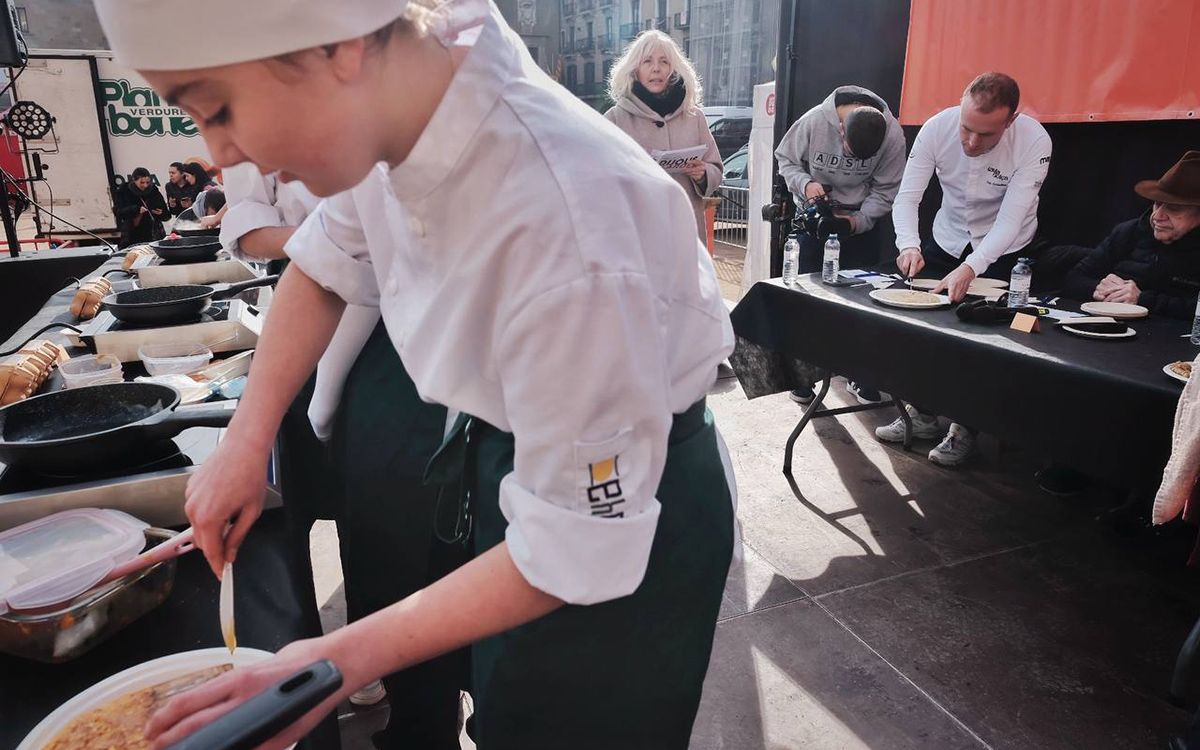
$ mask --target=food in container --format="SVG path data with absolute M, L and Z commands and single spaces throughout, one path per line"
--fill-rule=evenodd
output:
M 155 529 L 119 511 L 88 509 L 62 512 L 0 533 L 0 652 L 44 662 L 62 662 L 78 657 L 165 601 L 174 583 L 175 561 L 171 559 L 101 586 L 96 585 L 117 565 L 132 559 L 147 545 L 154 546 L 176 536 L 171 530 Z
M 211 680 L 231 670 L 233 664 L 223 664 L 183 675 L 159 684 L 125 693 L 72 719 L 47 746 L 44 750 L 141 750 L 150 746 L 145 737 L 144 729 L 151 716 L 172 697 Z
M 256 663 L 270 657 L 271 653 L 251 648 L 240 648 L 232 657 L 224 647 L 178 653 L 152 660 L 125 670 L 94 685 L 65 703 L 40 722 L 24 739 L 16 750 L 43 750 L 62 733 L 73 720 L 133 692 L 203 670 L 229 664 L 236 668 Z M 103 750 L 103 746 L 88 745 L 89 750 L 96 748 Z

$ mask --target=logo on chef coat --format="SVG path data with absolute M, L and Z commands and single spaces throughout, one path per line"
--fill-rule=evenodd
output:
M 588 484 L 586 488 L 586 495 L 591 515 L 606 518 L 624 518 L 624 513 L 622 507 L 626 501 L 621 483 L 619 456 L 615 456 L 588 464 Z

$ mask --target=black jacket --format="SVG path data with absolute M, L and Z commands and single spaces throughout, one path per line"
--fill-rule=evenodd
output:
M 155 185 L 151 184 L 145 191 L 138 190 L 132 181 L 128 181 L 117 190 L 115 212 L 121 234 L 120 246 L 125 247 L 133 244 L 147 242 L 161 238 L 164 234 L 161 222 L 170 215 L 165 201 Z M 140 210 L 143 205 L 151 212 L 142 216 Z M 158 214 L 153 213 L 157 208 Z
M 1195 312 L 1197 296 L 1200 291 L 1200 226 L 1169 245 L 1154 239 L 1147 212 L 1140 217 L 1117 225 L 1105 239 L 1068 273 L 1065 288 L 1065 295 L 1081 301 L 1091 301 L 1096 287 L 1109 273 L 1135 282 L 1141 291 L 1138 303 L 1153 313 L 1191 321 Z
M 168 208 L 172 216 L 177 216 L 184 210 L 190 207 L 193 200 L 199 189 L 186 184 L 182 186 L 177 185 L 172 182 L 168 182 L 165 187 Z

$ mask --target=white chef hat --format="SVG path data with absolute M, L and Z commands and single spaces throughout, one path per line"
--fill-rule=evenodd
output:
M 102 27 L 119 62 L 138 70 L 174 70 L 203 68 L 256 60 L 364 36 L 378 30 L 403 15 L 408 0 L 204 0 L 199 14 L 195 0 L 94 0 Z

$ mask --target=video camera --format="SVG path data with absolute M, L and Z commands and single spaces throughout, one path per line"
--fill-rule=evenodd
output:
M 844 237 L 853 233 L 849 219 L 835 216 L 834 211 L 845 208 L 824 194 L 798 205 L 793 223 L 793 231 L 824 240 L 834 233 Z

